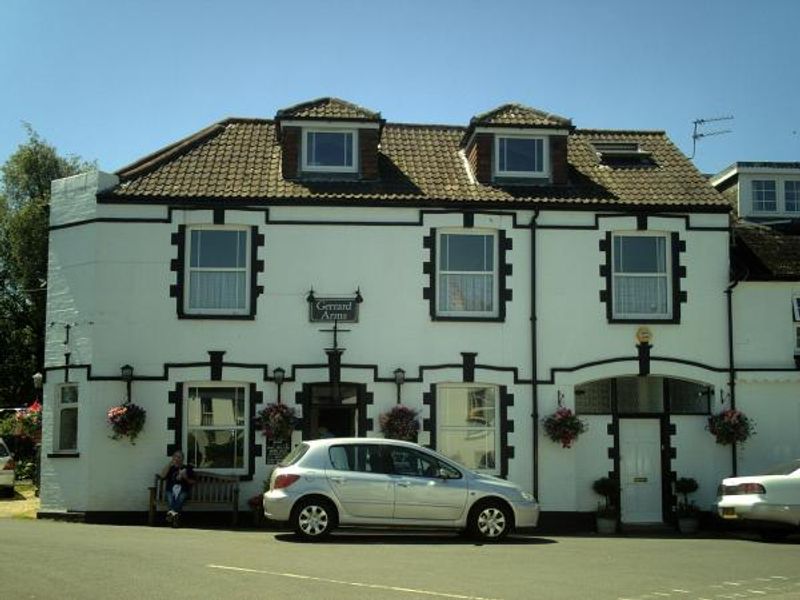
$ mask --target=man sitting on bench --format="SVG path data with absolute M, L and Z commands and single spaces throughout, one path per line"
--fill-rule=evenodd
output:
M 191 494 L 191 488 L 195 481 L 194 469 L 192 465 L 184 463 L 184 454 L 179 450 L 173 453 L 171 460 L 162 470 L 161 477 L 166 480 L 166 496 L 169 510 L 166 515 L 167 521 L 171 523 L 173 527 L 178 527 L 181 511 L 185 502 Z

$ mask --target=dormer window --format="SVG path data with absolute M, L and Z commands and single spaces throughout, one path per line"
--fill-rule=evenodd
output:
M 358 171 L 357 160 L 358 130 L 328 129 L 305 129 L 304 134 L 304 142 L 302 146 L 302 167 L 304 171 L 353 173 Z
M 495 146 L 495 177 L 548 177 L 545 147 L 545 137 L 517 136 L 511 136 L 497 135 Z

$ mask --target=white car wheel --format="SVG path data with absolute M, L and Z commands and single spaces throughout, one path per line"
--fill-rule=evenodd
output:
M 295 510 L 295 516 L 293 520 L 295 533 L 304 540 L 313 541 L 319 540 L 327 536 L 335 526 L 335 510 L 328 501 L 320 499 L 313 498 L 301 501 Z

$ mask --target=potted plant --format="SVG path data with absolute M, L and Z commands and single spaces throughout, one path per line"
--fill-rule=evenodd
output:
M 563 448 L 570 448 L 572 444 L 578 437 L 582 433 L 586 431 L 587 427 L 585 423 L 575 415 L 571 409 L 564 407 L 559 407 L 555 412 L 542 420 L 544 428 L 546 434 L 552 441 L 561 443 Z
M 717 444 L 726 445 L 746 442 L 751 435 L 755 434 L 755 427 L 753 422 L 742 412 L 734 409 L 728 409 L 708 418 L 707 430 L 715 436 Z
M 107 414 L 107 420 L 112 429 L 111 439 L 117 440 L 123 437 L 128 437 L 131 444 L 134 444 L 146 421 L 146 410 L 134 403 L 127 402 L 120 405 L 109 408 Z
M 394 439 L 413 442 L 417 441 L 420 424 L 418 418 L 418 411 L 403 405 L 396 405 L 389 411 L 380 415 L 379 420 L 380 429 L 386 439 Z
M 603 534 L 612 534 L 616 532 L 618 520 L 618 509 L 615 502 L 618 492 L 618 484 L 616 479 L 607 477 L 601 477 L 593 482 L 592 487 L 593 491 L 604 498 L 604 503 L 599 505 L 596 515 L 597 532 Z
M 697 491 L 699 487 L 698 482 L 693 478 L 682 477 L 676 480 L 675 485 L 675 489 L 676 493 L 682 496 L 683 500 L 678 502 L 677 508 L 678 526 L 679 531 L 683 533 L 695 533 L 698 529 L 699 525 L 698 510 L 694 503 L 689 500 L 689 495 Z
M 289 443 L 297 421 L 294 408 L 281 403 L 270 403 L 256 415 L 255 426 L 261 430 L 263 436 L 270 442 L 274 444 L 284 444 Z

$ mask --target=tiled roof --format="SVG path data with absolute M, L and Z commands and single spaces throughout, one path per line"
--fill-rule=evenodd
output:
M 734 234 L 736 242 L 734 246 L 734 255 L 740 277 L 751 280 L 800 280 L 800 236 L 781 233 L 768 227 L 743 222 L 739 222 L 734 227 Z
M 281 109 L 277 112 L 276 119 L 301 119 L 305 118 L 314 119 L 360 120 L 381 120 L 381 113 L 374 112 L 337 98 L 325 97 Z
M 577 130 L 570 135 L 568 144 L 569 184 L 557 186 L 492 185 L 476 183 L 469 173 L 459 143 L 465 131 L 464 127 L 386 124 L 382 136 L 378 164 L 380 178 L 376 181 L 345 181 L 287 180 L 281 175 L 281 149 L 276 137 L 276 124 L 269 120 L 228 119 L 120 170 L 121 183 L 103 196 L 112 198 L 167 199 L 211 199 L 367 203 L 394 203 L 414 206 L 433 202 L 472 203 L 519 203 L 539 205 L 572 203 L 614 205 L 699 206 L 725 210 L 726 202 L 663 133 Z M 616 169 L 601 165 L 591 142 L 599 140 L 637 141 L 644 151 L 651 153 L 657 166 L 637 169 Z
M 470 122 L 470 126 L 511 126 L 534 127 L 571 127 L 571 120 L 554 114 L 547 113 L 537 109 L 514 103 L 508 103 L 482 114 L 473 117 Z

